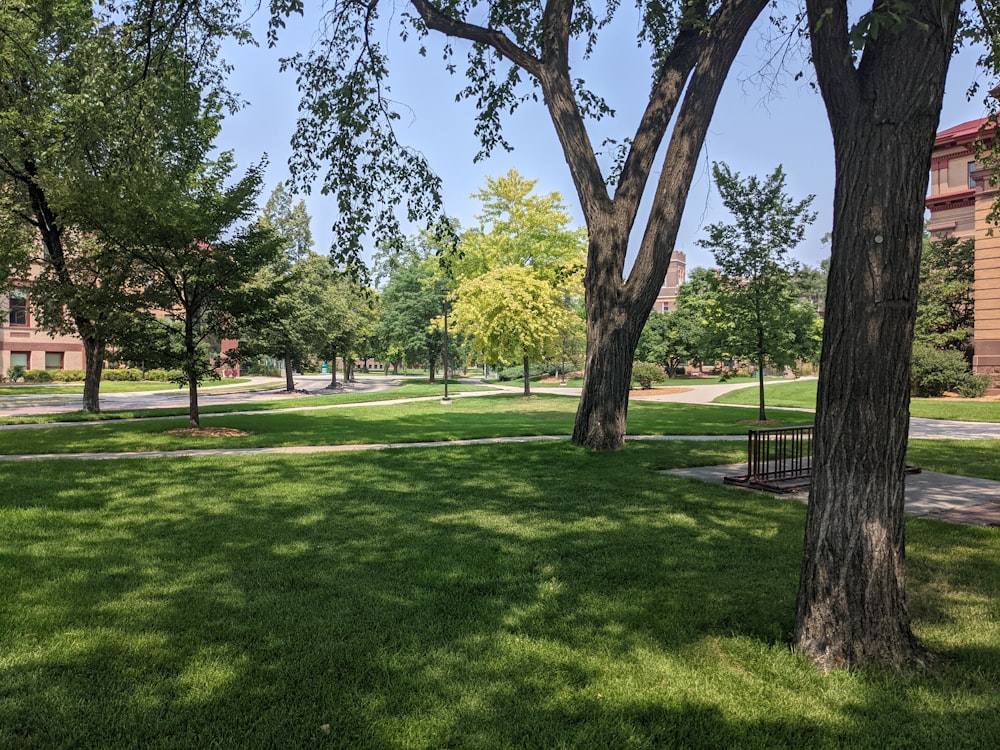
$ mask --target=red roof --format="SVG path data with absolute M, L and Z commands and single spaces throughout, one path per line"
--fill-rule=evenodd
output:
M 966 122 L 938 132 L 934 145 L 936 149 L 950 145 L 959 145 L 973 142 L 979 139 L 980 130 L 987 124 L 988 118 L 984 117 Z

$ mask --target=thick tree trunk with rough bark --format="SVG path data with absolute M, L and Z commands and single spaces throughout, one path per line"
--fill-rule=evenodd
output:
M 198 377 L 190 374 L 188 380 L 189 402 L 189 425 L 191 428 L 200 429 L 200 419 L 198 395 Z
M 812 477 L 796 621 L 795 646 L 825 670 L 867 664 L 905 667 L 923 662 L 924 651 L 912 633 L 904 589 L 904 474 L 908 427 L 909 380 L 927 178 L 955 25 L 955 7 L 928 0 L 916 3 L 915 18 L 881 31 L 876 43 L 869 40 L 857 70 L 844 53 L 848 45 L 846 8 L 828 14 L 828 2 L 809 0 L 814 58 L 833 131 L 837 172 L 832 249 L 818 392 Z
M 292 360 L 290 355 L 286 354 L 284 357 L 284 364 L 286 384 L 286 390 L 289 394 L 294 391 L 294 379 L 292 369 Z
M 95 413 L 100 412 L 100 387 L 106 351 L 106 343 L 92 337 L 83 337 L 85 364 L 85 376 L 82 408 L 84 412 Z

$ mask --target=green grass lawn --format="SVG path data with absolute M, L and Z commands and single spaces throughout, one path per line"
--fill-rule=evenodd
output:
M 83 383 L 69 383 L 67 384 L 26 384 L 0 385 L 0 399 L 7 396 L 77 394 L 82 396 L 84 388 Z M 177 383 L 157 381 L 102 381 L 100 389 L 102 393 L 121 393 L 177 390 Z M 208 381 L 200 387 L 214 389 L 230 387 L 248 383 L 249 379 L 232 378 L 221 381 Z M 245 387 L 234 390 L 250 390 Z
M 264 411 L 354 403 L 362 403 L 437 396 L 443 395 L 443 383 L 431 384 L 418 381 L 405 381 L 390 389 L 379 391 L 333 392 L 310 396 L 297 395 L 276 397 L 272 400 L 250 401 L 231 404 L 212 404 L 200 403 L 200 414 L 223 414 L 247 411 Z M 72 412 L 19 416 L 0 417 L 0 424 L 39 424 L 59 422 L 95 422 L 142 418 L 180 416 L 188 414 L 186 395 L 175 407 L 103 411 L 99 413 Z M 449 385 L 449 393 L 495 390 L 487 386 L 460 384 Z M 274 384 L 246 390 L 275 389 Z
M 654 469 L 740 460 L 739 443 L 633 443 L 613 454 L 594 454 L 562 442 L 308 456 L 236 457 L 0 464 L 0 556 L 0 748 L 480 748 L 995 748 L 1000 717 L 1000 533 L 919 519 L 908 521 L 907 585 L 917 634 L 940 656 L 933 670 L 906 676 L 863 670 L 824 676 L 790 651 L 805 509 L 798 502 L 657 474 Z
M 247 448 L 304 445 L 399 443 L 507 436 L 562 435 L 571 434 L 578 399 L 552 395 L 540 395 L 527 400 L 513 393 L 467 398 L 455 398 L 447 407 L 436 400 L 353 408 L 204 416 L 201 423 L 206 427 L 226 427 L 250 433 L 246 436 L 217 438 L 166 434 L 171 430 L 188 426 L 185 419 L 150 420 L 135 422 L 114 422 L 54 427 L 37 427 L 0 431 L 0 454 L 56 453 L 173 450 L 188 448 Z M 748 415 L 745 409 L 702 405 L 636 402 L 629 407 L 629 430 L 631 434 L 698 435 L 745 435 Z M 775 411 L 769 416 L 778 423 L 793 425 L 810 423 L 811 415 Z
M 910 412 L 913 417 L 979 422 L 1000 422 L 1000 401 L 949 398 L 945 399 L 935 399 L 913 398 L 911 402 Z M 767 406 L 815 409 L 817 380 L 807 380 L 782 383 L 765 386 L 765 401 Z M 738 390 L 722 395 L 715 399 L 716 403 L 754 405 L 758 404 L 758 393 L 757 389 L 747 388 Z

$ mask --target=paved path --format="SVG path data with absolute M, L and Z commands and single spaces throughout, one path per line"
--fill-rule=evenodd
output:
M 1000 527 L 1000 482 L 990 480 L 924 471 L 907 475 L 905 481 L 905 510 L 908 515 L 929 517 L 959 523 Z M 722 483 L 725 476 L 738 476 L 746 473 L 746 464 L 727 465 L 667 470 L 660 473 L 691 478 L 713 483 Z M 792 497 L 805 501 L 808 493 L 802 492 L 774 494 L 779 497 Z M 748 491 L 741 487 L 733 486 L 734 491 Z

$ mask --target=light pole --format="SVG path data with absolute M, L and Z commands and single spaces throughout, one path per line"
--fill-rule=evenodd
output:
M 450 404 L 451 400 L 448 394 L 449 362 L 448 354 L 449 350 L 448 321 L 449 304 L 447 295 L 451 292 L 445 288 L 444 293 L 443 307 L 444 329 L 444 343 L 443 358 L 444 380 L 444 394 L 441 400 L 441 404 Z

